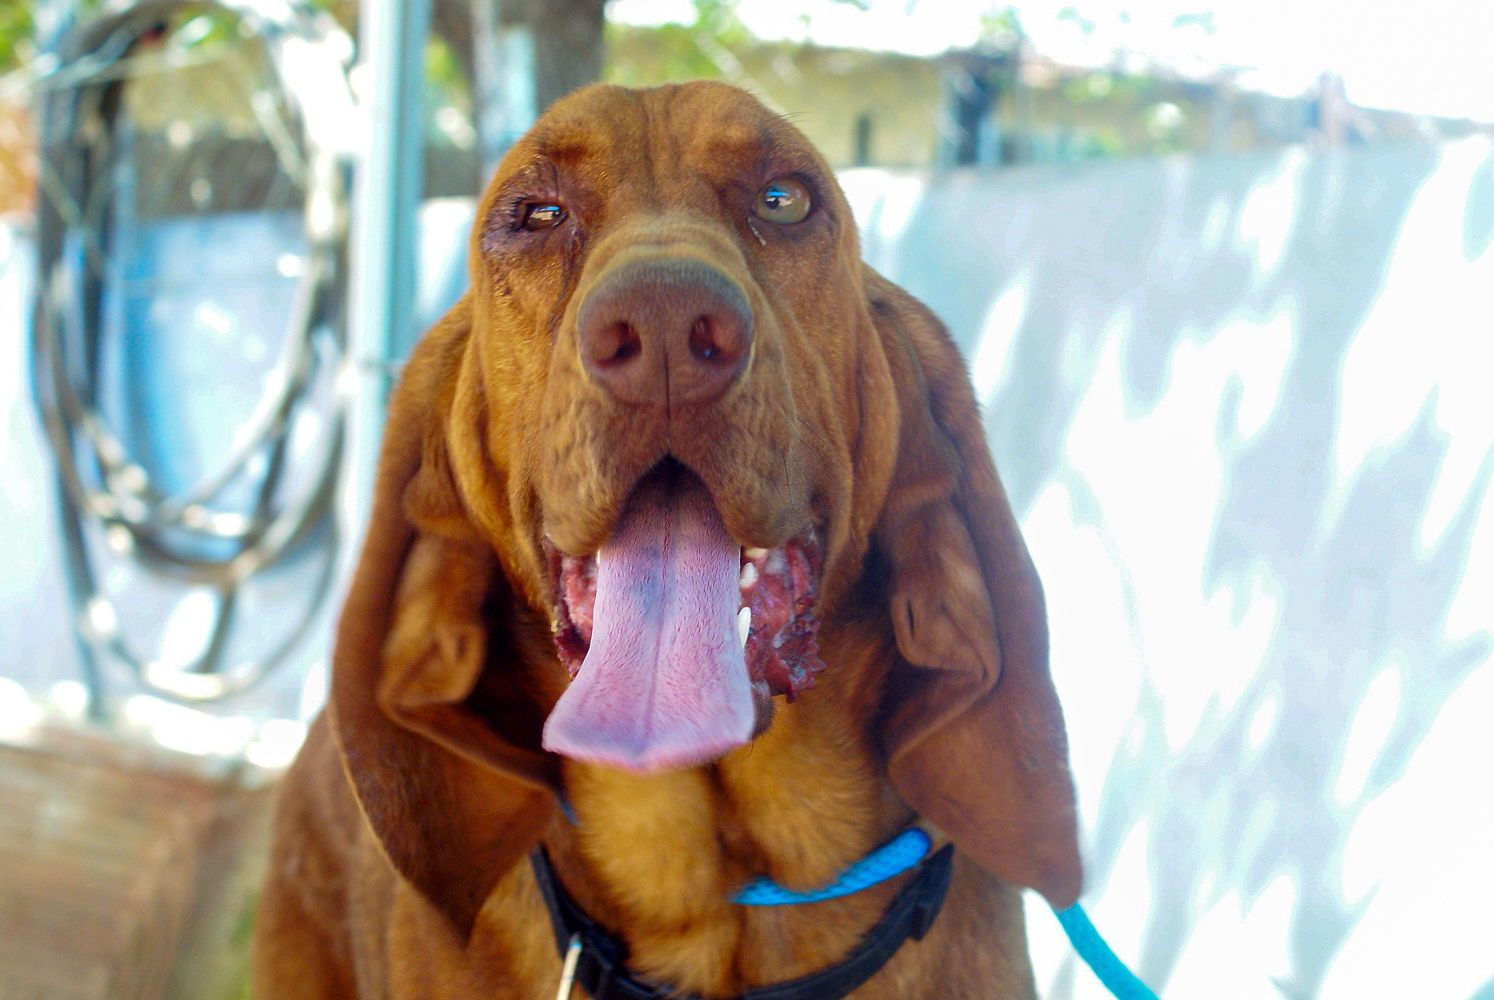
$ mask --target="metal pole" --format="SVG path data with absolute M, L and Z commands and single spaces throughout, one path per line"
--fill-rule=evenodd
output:
M 350 435 L 350 481 L 344 495 L 343 512 L 352 538 L 361 538 L 368 510 L 385 405 L 399 353 L 413 340 L 414 306 L 417 278 L 418 214 L 423 184 L 425 52 L 430 19 L 430 0 L 369 0 L 363 9 L 360 70 L 365 127 L 362 158 L 355 185 L 355 214 L 351 224 L 352 316 L 350 344 L 354 367 Z

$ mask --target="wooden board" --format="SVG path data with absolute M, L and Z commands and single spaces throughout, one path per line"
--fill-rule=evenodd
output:
M 221 1000 L 242 996 L 248 932 L 262 864 L 271 792 L 265 782 L 243 769 L 139 746 L 80 730 L 49 730 L 28 746 L 0 745 L 0 1000 Z

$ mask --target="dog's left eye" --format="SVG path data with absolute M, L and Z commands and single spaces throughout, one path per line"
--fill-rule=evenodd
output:
M 520 217 L 520 225 L 524 230 L 534 231 L 552 228 L 564 221 L 566 214 L 565 207 L 557 203 L 541 202 L 532 202 L 521 206 Z
M 794 177 L 780 177 L 765 185 L 759 192 L 753 207 L 754 214 L 765 220 L 781 224 L 793 224 L 803 221 L 808 215 L 812 207 L 812 197 L 806 184 Z

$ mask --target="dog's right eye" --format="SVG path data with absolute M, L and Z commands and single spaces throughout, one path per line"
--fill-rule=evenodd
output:
M 567 217 L 564 206 L 551 202 L 531 202 L 520 206 L 520 227 L 526 230 L 535 231 L 552 228 L 560 224 Z
M 807 185 L 796 177 L 786 176 L 774 180 L 759 191 L 753 212 L 760 218 L 783 225 L 797 224 L 807 218 L 813 206 L 812 196 Z

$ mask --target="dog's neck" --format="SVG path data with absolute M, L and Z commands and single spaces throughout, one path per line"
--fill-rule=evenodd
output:
M 792 704 L 778 704 L 771 727 L 753 743 L 709 767 L 644 776 L 576 763 L 566 765 L 565 784 L 575 822 L 562 822 L 547 843 L 561 877 L 580 905 L 627 943 L 635 973 L 694 993 L 731 996 L 753 986 L 790 979 L 838 962 L 875 923 L 903 880 L 897 879 L 836 901 L 765 912 L 731 903 L 734 893 L 760 874 L 792 890 L 811 890 L 828 884 L 853 863 L 903 829 L 914 817 L 891 791 L 869 735 L 881 684 L 877 663 L 890 655 L 889 640 L 867 641 L 865 631 L 838 630 L 822 643 L 828 666 L 818 688 Z M 751 983 L 740 978 L 740 969 L 754 970 Z

